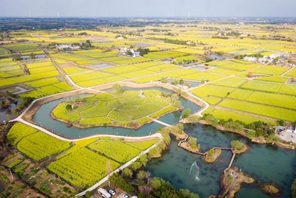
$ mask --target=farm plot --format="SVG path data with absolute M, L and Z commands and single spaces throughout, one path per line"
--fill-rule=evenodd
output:
M 275 122 L 270 120 L 264 119 L 263 119 L 256 117 L 244 114 L 244 112 L 240 113 L 226 110 L 217 109 L 211 112 L 211 114 L 216 118 L 226 120 L 231 119 L 235 121 L 236 120 L 241 121 L 247 124 L 249 124 L 253 122 L 261 121 L 267 123 L 273 123 Z
M 132 72 L 136 71 L 141 70 L 141 68 L 134 66 L 118 66 L 114 67 L 101 70 L 103 71 L 108 72 L 115 74 L 122 74 L 130 72 Z
M 281 88 L 280 88 L 278 92 L 280 93 L 292 95 L 296 96 L 296 85 L 294 84 L 283 84 Z
M 275 93 L 276 92 L 280 89 L 283 84 L 279 83 L 265 81 L 254 80 L 250 81 L 249 81 L 242 86 L 240 87 L 244 89 L 255 90 L 267 92 L 271 92 Z
M 186 53 L 174 51 L 163 51 L 159 52 L 152 52 L 146 55 L 145 57 L 155 59 L 160 59 L 173 58 L 180 57 L 188 54 L 186 54 Z
M 237 89 L 235 90 L 226 97 L 235 99 L 244 100 L 250 96 L 254 91 L 250 90 L 241 89 Z
M 51 66 L 53 66 L 51 62 L 48 60 L 46 61 L 41 61 L 30 63 L 28 63 L 26 64 L 27 68 L 32 69 L 41 68 Z
M 209 96 L 201 98 L 211 105 L 215 105 L 222 100 L 222 98 L 213 96 Z
M 236 70 L 237 71 L 233 70 L 227 69 L 216 67 L 215 68 L 207 70 L 206 73 L 213 73 L 226 76 L 237 74 L 239 72 Z
M 10 144 L 15 145 L 23 138 L 27 136 L 37 132 L 38 131 L 34 128 L 30 127 L 27 125 L 21 123 L 17 123 L 12 126 L 7 135 L 7 138 L 10 143 Z
M 214 82 L 211 84 L 217 85 L 231 87 L 239 87 L 246 82 L 248 81 L 242 78 L 234 77 L 230 77 L 228 78 L 222 79 Z
M 117 162 L 122 164 L 128 161 L 133 158 L 139 154 L 140 154 L 140 150 L 133 147 L 129 145 L 122 142 L 110 140 L 99 140 L 89 145 L 88 148 L 97 152 Z
M 81 73 L 92 72 L 92 70 L 78 67 L 67 67 L 62 69 L 69 75 Z
M 153 139 L 151 140 L 144 141 L 138 142 L 125 142 L 125 144 L 126 144 L 140 150 L 145 150 L 149 148 L 156 143 L 157 143 L 158 140 L 157 139 Z
M 33 87 L 35 88 L 44 86 L 57 83 L 60 81 L 58 79 L 54 77 L 55 78 L 48 78 L 40 80 L 37 80 L 32 82 L 24 83 L 28 86 Z
M 234 91 L 234 88 L 220 86 L 208 84 L 204 86 L 198 87 L 192 90 L 192 93 L 198 96 L 203 98 L 204 97 L 213 96 L 222 97 L 222 98 L 227 96 L 228 95 L 233 91 Z
M 60 152 L 70 147 L 70 143 L 55 138 L 51 136 L 41 132 L 37 132 L 23 138 L 17 145 L 17 149 L 22 152 L 22 153 L 35 160 L 38 161 L 46 157 Z
M 159 65 L 152 67 L 147 68 L 145 69 L 150 71 L 157 72 L 163 72 L 175 70 L 179 69 L 180 71 L 181 67 L 175 65 L 169 64 L 162 64 L 164 65 Z
M 71 61 L 75 62 L 80 65 L 87 65 L 96 63 L 101 62 L 97 59 L 92 58 L 79 54 L 57 54 L 53 55 L 54 58 L 65 59 L 63 60 Z
M 227 60 L 225 61 L 216 61 L 209 63 L 209 65 L 214 66 L 215 66 L 232 70 L 235 70 L 240 71 L 253 69 L 262 65 L 252 63 L 250 62 L 239 60 Z
M 287 77 L 277 76 L 269 76 L 267 77 L 260 77 L 256 78 L 257 80 L 268 81 L 275 82 L 284 83 L 286 82 L 288 78 Z
M 105 73 L 100 71 L 93 71 L 95 72 L 83 73 L 79 74 L 71 75 L 71 77 L 74 82 L 78 82 L 87 81 L 95 79 L 100 79 L 106 77 L 112 76 L 112 74 Z
M 58 82 L 60 83 L 55 83 L 51 85 L 55 87 L 56 87 L 65 91 L 69 91 L 74 89 L 73 88 L 69 86 L 66 82 Z
M 38 89 L 38 91 L 45 93 L 47 95 L 55 94 L 60 93 L 65 91 L 57 87 L 51 85 L 47 85 L 45 86 L 44 86 Z
M 227 99 L 222 101 L 219 105 L 220 106 L 227 108 L 234 109 L 255 114 L 273 118 L 281 120 L 285 120 L 294 122 L 295 120 L 295 115 L 296 111 L 294 110 L 290 110 L 277 107 L 269 106 L 242 101 Z
M 262 92 L 253 92 L 246 100 L 248 101 L 257 103 L 269 105 L 286 108 L 291 109 L 296 109 L 296 98 L 295 96 L 291 96 L 279 94 L 266 93 Z
M 182 76 L 183 79 L 196 81 L 205 81 L 207 80 L 211 82 L 211 81 L 219 79 L 224 77 L 224 76 L 217 74 L 203 72 L 199 72 L 195 71 L 197 72 L 192 72 L 191 74 L 185 75 Z
M 253 74 L 266 74 L 275 75 L 279 75 L 283 73 L 289 69 L 289 67 L 273 66 L 265 66 L 252 70 Z
M 6 48 L 15 52 L 32 52 L 40 50 L 37 44 L 33 43 L 31 44 L 13 44 L 5 45 Z
M 5 49 L 0 47 L 0 56 L 5 55 L 10 53 Z
M 114 161 L 100 155 L 86 148 L 80 148 L 68 154 L 54 162 L 51 163 L 47 168 L 52 172 L 56 174 L 68 182 L 78 187 L 82 188 L 86 188 L 93 185 L 107 175 L 106 170 L 106 166 L 108 161 L 109 161 L 113 170 L 114 170 L 120 166 L 120 164 Z
M 296 68 L 295 68 L 289 72 L 285 74 L 285 76 L 292 77 L 296 77 Z
M 138 63 L 132 65 L 142 68 L 147 68 L 155 66 L 161 65 L 165 64 L 163 62 L 155 61 L 150 61 L 152 62 Z
M 124 73 L 120 74 L 121 77 L 129 79 L 132 78 L 144 76 L 155 74 L 155 72 L 149 70 L 141 69 L 143 70 L 134 71 L 136 72 Z
M 40 68 L 29 69 L 29 71 L 31 75 L 38 74 L 46 72 L 49 72 L 56 71 L 56 68 L 53 66 L 49 66 Z

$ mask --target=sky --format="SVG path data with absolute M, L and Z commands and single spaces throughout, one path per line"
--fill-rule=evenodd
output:
M 1 0 L 0 9 L 0 17 L 189 17 L 271 17 L 296 17 L 296 0 Z

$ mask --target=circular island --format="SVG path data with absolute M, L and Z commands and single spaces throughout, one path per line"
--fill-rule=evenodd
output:
M 65 123 L 68 125 L 73 125 L 79 128 L 86 128 L 98 126 L 113 126 L 137 129 L 143 125 L 151 122 L 155 119 L 172 112 L 182 109 L 181 102 L 173 95 L 167 94 L 157 90 L 146 90 L 144 91 L 114 91 L 107 93 L 103 92 L 96 95 L 92 95 L 65 101 L 59 104 L 52 110 L 51 114 L 52 118 L 56 119 Z

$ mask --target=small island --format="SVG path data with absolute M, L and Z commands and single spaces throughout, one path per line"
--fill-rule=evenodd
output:
M 130 128 L 137 129 L 143 125 L 151 122 L 155 119 L 172 112 L 177 111 L 182 107 L 181 102 L 172 93 L 172 96 L 157 90 L 133 91 L 125 91 L 118 88 L 113 91 L 107 93 L 103 92 L 96 95 L 90 95 L 83 97 L 77 97 L 74 99 L 63 102 L 59 104 L 52 110 L 51 114 L 52 118 L 63 122 L 69 125 L 81 128 L 85 128 L 99 126 L 109 126 Z
M 260 187 L 261 191 L 269 195 L 274 196 L 280 196 L 282 192 L 279 186 L 273 183 L 263 183 L 265 184 L 261 184 Z
M 207 151 L 205 156 L 203 156 L 203 160 L 208 163 L 214 163 L 218 158 L 221 154 L 222 153 L 221 148 L 214 148 L 210 149 L 208 152 Z
M 231 143 L 232 148 L 235 154 L 240 154 L 245 152 L 248 151 L 248 146 L 237 140 L 233 140 Z
M 184 140 L 185 141 L 180 141 L 178 145 L 180 147 L 192 153 L 196 153 L 199 154 L 200 152 L 200 147 L 199 143 L 197 146 L 197 138 L 189 136 L 188 139 L 188 141 Z
M 224 197 L 227 195 L 228 198 L 234 197 L 236 192 L 238 192 L 241 186 L 241 183 L 245 183 L 250 184 L 254 182 L 255 180 L 248 175 L 242 172 L 236 167 L 232 168 L 230 168 L 225 171 L 224 172 L 224 177 L 221 178 L 221 182 L 223 190 L 221 192 L 217 197 Z

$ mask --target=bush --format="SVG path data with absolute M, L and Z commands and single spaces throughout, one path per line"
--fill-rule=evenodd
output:
M 236 150 L 241 150 L 243 147 L 243 143 L 241 143 L 241 142 L 237 140 L 235 140 L 231 141 L 231 143 L 232 148 L 234 148 Z

